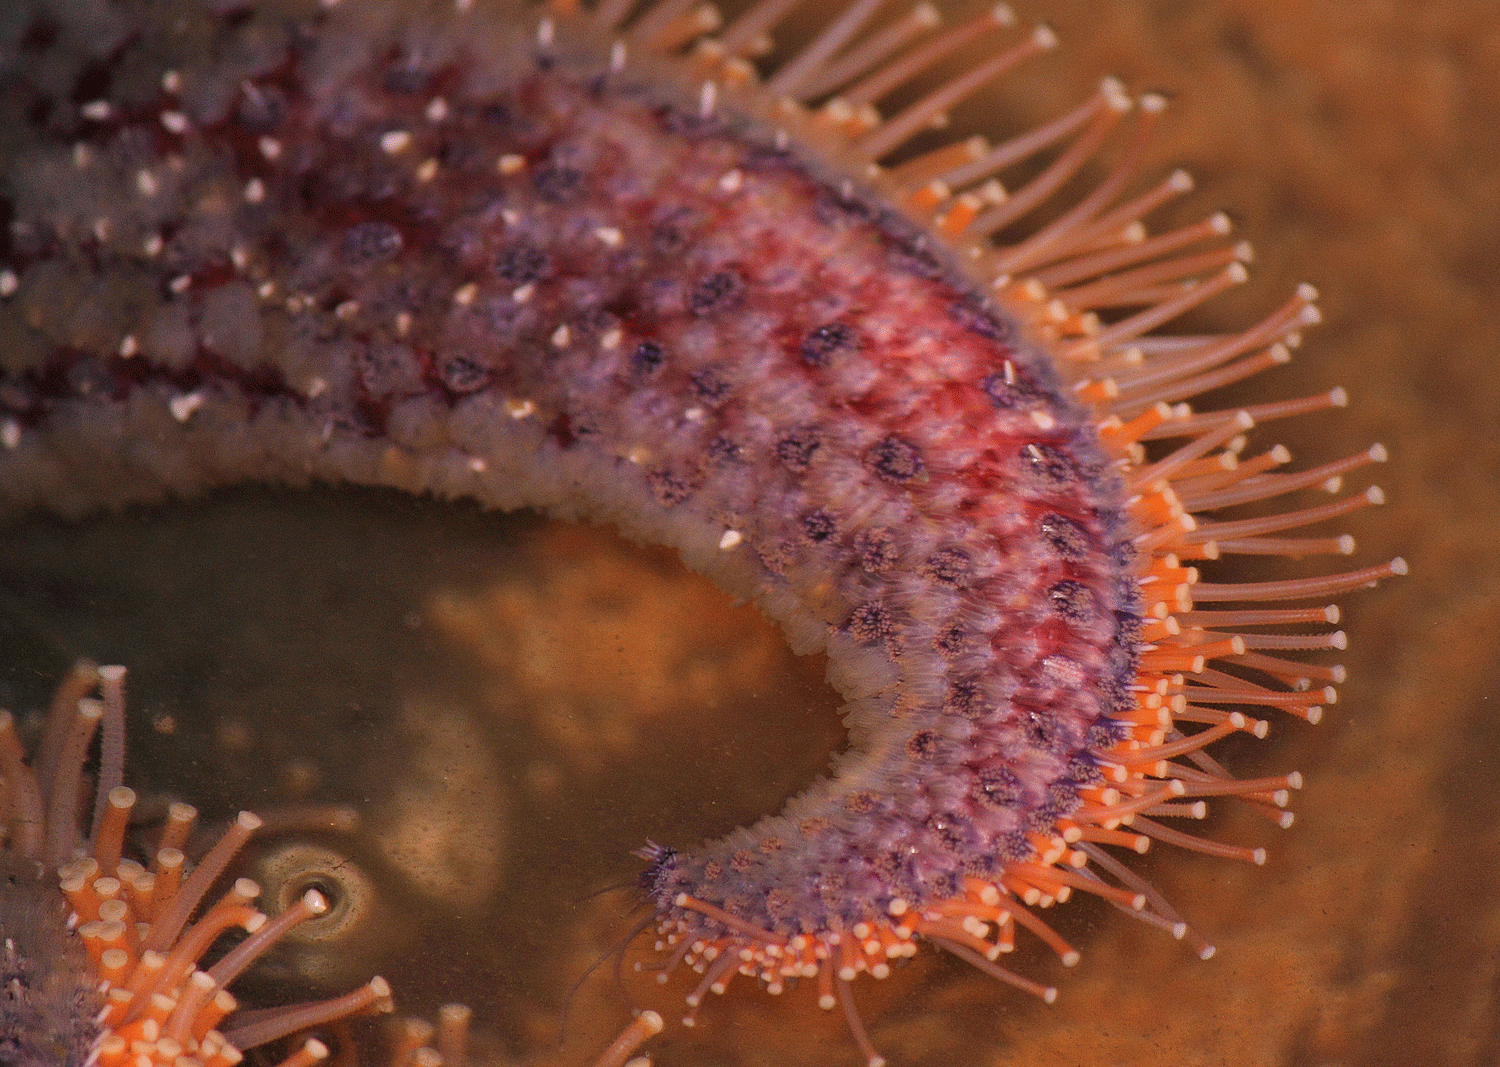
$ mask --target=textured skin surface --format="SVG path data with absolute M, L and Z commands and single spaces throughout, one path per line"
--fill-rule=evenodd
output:
M 800 650 L 827 647 L 854 739 L 836 772 L 775 818 L 690 856 L 658 854 L 647 886 L 664 909 L 681 889 L 777 932 L 825 931 L 902 899 L 952 895 L 960 877 L 1033 855 L 1026 833 L 1050 826 L 1097 774 L 1088 750 L 1113 738 L 1107 716 L 1133 673 L 1133 617 L 1116 529 L 1119 498 L 1079 412 L 1061 401 L 1051 369 L 999 309 L 984 305 L 896 219 L 828 184 L 750 129 L 731 128 L 643 91 L 629 71 L 614 77 L 513 41 L 478 57 L 440 21 L 388 26 L 370 11 L 189 17 L 132 27 L 116 7 L 116 30 L 80 40 L 52 14 L 19 21 L 7 99 L 26 118 L 7 178 L 14 292 L 0 308 L 5 433 L 0 479 L 9 507 L 78 511 L 236 480 L 325 478 L 405 487 L 600 520 L 672 546 L 734 593 L 755 596 Z
M 1273 731 L 1271 762 L 1308 772 L 1292 833 L 1272 836 L 1258 815 L 1239 813 L 1224 836 L 1273 844 L 1272 869 L 1255 877 L 1227 878 L 1224 865 L 1163 850 L 1151 878 L 1214 935 L 1221 952 L 1207 967 L 1184 960 L 1183 946 L 1122 917 L 1089 925 L 1084 964 L 1051 1007 L 1013 999 L 999 1012 L 991 978 L 943 966 L 945 1014 L 907 971 L 901 1012 L 883 1005 L 871 1020 L 887 1054 L 1025 1064 L 1069 1059 L 1132 1065 L 1191 1059 L 1205 1050 L 1238 1067 L 1322 1059 L 1372 1064 L 1491 1063 L 1500 1057 L 1488 987 L 1473 980 L 1475 928 L 1494 930 L 1500 890 L 1474 849 L 1494 855 L 1500 835 L 1483 758 L 1497 743 L 1492 622 L 1500 585 L 1500 557 L 1476 548 L 1500 539 L 1500 485 L 1492 476 L 1500 443 L 1473 432 L 1500 404 L 1492 353 L 1500 349 L 1500 290 L 1484 283 L 1500 240 L 1492 193 L 1500 158 L 1492 100 L 1500 85 L 1491 3 L 1474 0 L 1368 8 L 1354 19 L 1345 0 L 1249 5 L 1217 1 L 1195 5 L 1192 19 L 1159 0 L 1125 0 L 1105 6 L 1020 0 L 1021 20 L 1050 20 L 1065 46 L 982 102 L 984 127 L 1023 128 L 1077 102 L 1104 70 L 1172 94 L 1171 118 L 1157 132 L 1148 172 L 1184 163 L 1203 181 L 1199 204 L 1232 206 L 1258 253 L 1252 287 L 1213 303 L 1213 325 L 1233 327 L 1305 278 L 1319 283 L 1332 329 L 1317 330 L 1305 358 L 1277 372 L 1285 393 L 1347 383 L 1355 401 L 1337 420 L 1285 424 L 1286 443 L 1302 457 L 1381 438 L 1397 459 L 1380 474 L 1391 501 L 1352 524 L 1364 552 L 1407 555 L 1422 578 L 1346 604 L 1354 640 L 1341 657 L 1352 679 L 1330 726 Z M 732 1027 L 723 1004 L 692 1033 L 727 1063 L 779 1055 L 784 1063 L 825 1063 L 829 1052 L 809 1039 L 820 1022 L 839 1028 L 797 996 L 772 999 L 748 990 Z M 178 663 L 203 639 L 156 615 L 148 633 L 128 622 L 91 645 L 139 668 L 152 653 Z M 260 668 L 294 703 L 309 682 L 302 643 Z M 672 792 L 673 775 L 647 781 L 633 761 L 628 794 L 650 807 L 652 794 L 712 811 L 713 805 Z M 68 657 L 6 642 L 13 672 L 58 672 Z M 58 550 L 57 574 L 77 575 L 87 564 L 62 552 L 57 525 L 39 518 L 28 544 Z M 153 579 L 176 572 L 147 544 L 117 567 Z M 106 520 L 73 528 L 109 546 L 126 544 L 132 521 Z M 366 579 L 369 618 L 387 596 L 381 575 L 408 573 L 399 558 Z M 212 573 L 238 557 L 205 543 L 201 597 L 218 587 Z M 411 645 L 398 626 L 368 658 L 387 665 Z M 202 515 L 190 505 L 170 512 L 197 542 Z M 68 620 L 78 632 L 94 617 L 92 601 Z M 371 506 L 345 520 L 352 531 L 373 522 Z M 470 518 L 459 509 L 436 509 L 465 531 Z M 1099 1024 L 1115 1017 L 1145 1020 L 1142 1027 Z M 608 847 L 617 854 L 641 835 L 628 833 Z M 311 509 L 324 498 L 307 496 L 287 504 Z M 1350 908 L 1351 886 L 1371 886 Z
M 92 1022 L 102 1004 L 95 991 L 88 961 L 79 939 L 66 931 L 67 905 L 50 876 L 37 864 L 0 851 L 0 1063 L 8 1067 L 82 1067 L 99 1032 Z

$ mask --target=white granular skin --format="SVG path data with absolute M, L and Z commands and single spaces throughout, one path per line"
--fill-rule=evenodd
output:
M 76 513 L 246 480 L 370 483 L 616 524 L 628 534 L 671 545 L 730 592 L 756 599 L 800 651 L 827 650 L 832 682 L 847 696 L 851 743 L 832 774 L 776 816 L 689 855 L 656 851 L 646 887 L 666 913 L 682 891 L 776 934 L 824 934 L 905 902 L 953 897 L 965 875 L 991 876 L 1035 854 L 1028 834 L 1053 826 L 1099 776 L 1091 753 L 1110 744 L 1134 669 L 1136 613 L 1118 528 L 1122 493 L 1102 464 L 1084 413 L 1062 400 L 1049 362 L 892 214 L 733 120 L 703 119 L 630 67 L 614 75 L 588 53 L 517 39 L 511 20 L 452 10 L 399 17 L 374 3 L 260 5 L 228 17 L 188 5 L 58 3 L 9 12 L 0 41 L 8 243 L 0 257 L 0 507 Z

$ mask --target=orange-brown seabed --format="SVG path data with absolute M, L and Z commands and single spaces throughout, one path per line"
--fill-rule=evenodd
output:
M 1057 25 L 1067 47 L 1006 87 L 1021 124 L 1080 97 L 1104 69 L 1174 97 L 1153 152 L 1162 165 L 1187 164 L 1205 188 L 1196 201 L 1231 205 L 1259 251 L 1253 299 L 1307 277 L 1321 286 L 1326 323 L 1306 359 L 1282 374 L 1287 396 L 1343 381 L 1358 402 L 1334 424 L 1285 430 L 1294 452 L 1338 453 L 1381 438 L 1399 459 L 1380 474 L 1394 506 L 1350 524 L 1373 559 L 1403 551 L 1416 577 L 1348 607 L 1350 681 L 1320 729 L 1282 727 L 1260 766 L 1300 768 L 1308 777 L 1292 832 L 1229 813 L 1215 836 L 1269 846 L 1272 861 L 1259 871 L 1165 851 L 1150 864 L 1150 878 L 1217 943 L 1218 956 L 1200 964 L 1179 945 L 1102 910 L 1076 909 L 1068 931 L 1086 951 L 1054 1006 L 1034 1005 L 945 960 L 918 958 L 909 977 L 860 994 L 875 1040 L 894 1063 L 1492 1063 L 1500 1053 L 1494 1028 L 1500 906 L 1492 707 L 1500 513 L 1488 425 L 1500 402 L 1491 356 L 1500 340 L 1500 300 L 1484 275 L 1500 247 L 1500 224 L 1492 210 L 1500 138 L 1485 102 L 1500 88 L 1500 62 L 1485 5 L 1446 2 L 1396 9 L 1331 0 L 1293 5 L 1016 5 Z M 400 753 L 376 757 L 422 733 L 410 710 L 437 695 L 496 750 L 526 750 L 498 776 L 511 794 L 506 871 L 485 901 L 452 916 L 430 898 L 442 879 L 394 872 L 374 840 L 362 862 L 401 903 L 418 902 L 391 941 L 440 947 L 403 985 L 436 1004 L 480 978 L 504 1046 L 535 1061 L 583 1062 L 617 1030 L 621 1008 L 602 978 L 585 986 L 564 1053 L 554 1051 L 553 1015 L 570 981 L 625 923 L 617 898 L 575 904 L 590 888 L 633 875 L 628 849 L 649 832 L 691 843 L 777 806 L 839 742 L 829 713 L 779 748 L 748 732 L 764 721 L 759 699 L 707 729 L 694 714 L 658 719 L 563 692 L 549 721 L 505 719 L 504 686 L 460 640 L 463 606 L 486 602 L 485 589 L 575 583 L 513 569 L 540 554 L 497 545 L 491 519 L 352 493 L 296 498 L 253 492 L 69 528 L 41 520 L 10 533 L 0 570 L 7 683 L 34 703 L 76 653 L 131 663 L 136 707 L 177 730 L 140 739 L 132 762 L 154 787 L 194 793 L 222 778 L 221 811 L 259 803 L 246 758 L 278 768 L 277 791 L 336 799 L 395 797 Z M 744 983 L 694 1030 L 658 1045 L 665 1064 L 819 1063 L 848 1054 L 842 1027 L 799 996 L 771 1000 Z M 579 715 L 611 718 L 618 755 L 590 771 L 600 754 L 566 736 Z M 686 636 L 744 625 L 673 610 L 663 593 L 656 612 L 691 621 Z M 363 753 L 342 754 L 340 726 L 368 731 Z M 1245 321 L 1245 312 L 1221 301 L 1205 312 L 1221 325 Z M 402 546 L 421 543 L 429 563 L 413 568 Z M 608 577 L 615 549 L 606 544 L 591 556 Z M 577 689 L 575 664 L 561 667 L 559 690 Z M 683 776 L 687 753 L 704 771 Z

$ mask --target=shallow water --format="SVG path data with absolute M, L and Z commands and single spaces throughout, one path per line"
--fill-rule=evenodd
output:
M 1395 458 L 1376 474 L 1392 503 L 1349 522 L 1367 561 L 1405 554 L 1412 577 L 1345 600 L 1350 680 L 1320 727 L 1276 721 L 1270 744 L 1231 756 L 1233 769 L 1299 767 L 1308 778 L 1291 831 L 1229 812 L 1211 832 L 1273 850 L 1260 870 L 1158 849 L 1146 865 L 1154 881 L 1220 948 L 1211 962 L 1107 910 L 1067 905 L 1061 924 L 1085 952 L 1073 975 L 1037 954 L 1028 970 L 1062 982 L 1059 1003 L 1043 1007 L 928 951 L 895 978 L 856 989 L 875 1041 L 895 1064 L 1487 1064 L 1495 1062 L 1500 916 L 1495 647 L 1500 588 L 1495 412 L 1499 409 L 1500 130 L 1487 103 L 1500 89 L 1500 49 L 1487 3 L 1056 3 L 1015 4 L 1061 30 L 1065 48 L 1026 69 L 975 111 L 986 126 L 1056 114 L 1107 70 L 1174 99 L 1153 156 L 1199 177 L 1198 207 L 1228 206 L 1259 252 L 1253 285 L 1207 312 L 1220 324 L 1240 321 L 1305 279 L 1320 285 L 1326 318 L 1292 366 L 1251 387 L 1256 395 L 1293 395 L 1345 383 L 1355 402 L 1337 417 L 1272 430 L 1310 462 L 1384 441 Z M 583 899 L 639 869 L 628 852 L 648 837 L 685 846 L 770 810 L 822 768 L 841 735 L 817 662 L 795 661 L 751 611 L 731 612 L 663 556 L 576 531 L 371 493 L 247 491 L 68 526 L 39 519 L 7 534 L 0 577 L 0 698 L 30 707 L 78 654 L 128 664 L 135 721 L 133 775 L 147 791 L 193 798 L 214 815 L 303 799 L 356 803 L 371 833 L 315 842 L 365 873 L 376 891 L 363 927 L 285 962 L 338 988 L 383 969 L 414 1008 L 468 998 L 501 1056 L 583 1064 L 624 1018 L 606 972 L 586 982 L 558 1053 L 555 1016 L 573 980 L 631 924 L 624 893 Z M 806 993 L 773 1000 L 742 979 L 692 1033 L 671 1029 L 657 1060 L 672 1066 L 857 1063 L 840 1018 L 819 1014 Z

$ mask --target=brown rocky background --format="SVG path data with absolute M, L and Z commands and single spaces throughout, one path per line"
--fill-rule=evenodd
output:
M 1344 383 L 1354 399 L 1347 412 L 1265 431 L 1311 462 L 1384 441 L 1394 459 L 1374 473 L 1391 503 L 1351 520 L 1364 563 L 1404 554 L 1412 576 L 1345 600 L 1350 680 L 1319 728 L 1277 720 L 1270 743 L 1227 755 L 1236 769 L 1299 767 L 1308 778 L 1291 831 L 1228 810 L 1209 832 L 1273 850 L 1264 869 L 1156 850 L 1144 867 L 1220 950 L 1211 962 L 1107 909 L 1069 904 L 1058 919 L 1085 954 L 1072 975 L 1038 954 L 1022 963 L 1063 986 L 1057 1005 L 1041 1006 L 929 951 L 890 981 L 857 989 L 875 1041 L 895 1065 L 1225 1065 L 1229 1067 L 1500 1063 L 1500 728 L 1496 727 L 1500 412 L 1500 18 L 1486 0 L 1154 0 L 1017 0 L 1023 20 L 1048 20 L 1065 44 L 954 120 L 975 129 L 1018 128 L 1078 101 L 1102 72 L 1173 99 L 1152 156 L 1198 177 L 1197 208 L 1227 207 L 1259 252 L 1252 285 L 1204 314 L 1220 326 L 1244 321 L 1304 279 L 1320 286 L 1325 319 L 1292 365 L 1238 395 L 1298 395 Z M 71 526 L 37 519 L 0 541 L 0 703 L 32 707 L 77 654 L 130 665 L 137 779 L 149 792 L 193 797 L 214 815 L 308 799 L 360 805 L 367 832 L 353 839 L 303 835 L 294 846 L 352 863 L 373 891 L 351 895 L 348 927 L 282 961 L 299 983 L 346 987 L 378 967 L 421 1009 L 461 996 L 477 1006 L 485 1054 L 496 1062 L 587 1063 L 625 1016 L 604 967 L 582 987 L 559 1052 L 555 1018 L 574 979 L 631 924 L 626 894 L 585 897 L 636 872 L 628 851 L 647 837 L 686 846 L 772 809 L 819 771 L 842 736 L 817 663 L 794 661 L 752 612 L 733 612 L 667 558 L 596 534 L 373 494 L 248 491 Z M 690 1032 L 672 1028 L 657 1057 L 668 1066 L 857 1063 L 839 1018 L 816 1012 L 806 991 L 773 1000 L 743 981 Z M 676 1013 L 677 998 L 631 978 L 636 997 Z M 277 841 L 261 862 L 303 854 Z

